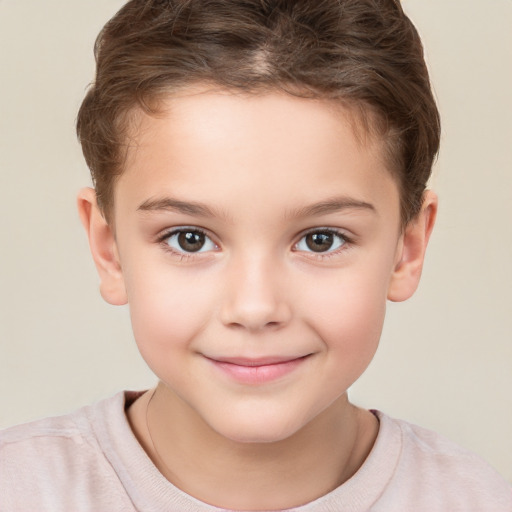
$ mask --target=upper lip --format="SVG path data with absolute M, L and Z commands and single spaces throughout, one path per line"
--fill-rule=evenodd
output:
M 289 362 L 307 357 L 309 354 L 299 356 L 273 356 L 249 358 L 247 357 L 206 357 L 215 362 L 251 367 L 264 366 L 272 365 Z

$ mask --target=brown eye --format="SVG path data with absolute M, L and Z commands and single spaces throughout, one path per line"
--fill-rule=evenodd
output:
M 344 245 L 346 243 L 346 239 L 342 235 L 335 232 L 327 231 L 316 231 L 305 235 L 296 245 L 296 249 L 302 251 L 320 253 L 332 252 Z
M 332 248 L 333 242 L 333 235 L 330 233 L 314 233 L 306 236 L 306 243 L 309 249 L 315 252 L 323 252 L 327 251 Z
M 197 232 L 182 232 L 178 234 L 178 241 L 180 248 L 187 252 L 196 252 L 200 250 L 204 245 L 205 241 L 205 237 L 203 233 Z
M 206 234 L 198 230 L 179 230 L 181 231 L 176 231 L 168 236 L 165 241 L 174 251 L 184 253 L 192 253 L 203 252 L 215 249 L 216 245 L 212 241 Z

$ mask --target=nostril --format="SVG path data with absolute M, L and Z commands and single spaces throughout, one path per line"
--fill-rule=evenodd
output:
M 263 323 L 236 322 L 232 322 L 226 323 L 227 327 L 234 329 L 246 329 L 253 330 L 258 331 L 256 330 L 277 329 L 281 327 L 283 323 L 276 321 L 272 321 L 270 322 Z

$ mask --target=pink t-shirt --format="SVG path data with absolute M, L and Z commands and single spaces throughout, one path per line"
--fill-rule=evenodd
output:
M 0 433 L 0 512 L 130 512 L 134 511 L 153 512 L 217 512 L 223 510 L 203 503 L 179 490 L 159 473 L 132 433 L 125 414 L 125 407 L 138 397 L 139 393 L 125 392 L 66 416 L 46 419 L 8 429 Z M 292 510 L 296 512 L 439 512 L 512 512 L 512 488 L 487 464 L 478 457 L 430 431 L 378 413 L 380 423 L 379 434 L 370 455 L 356 474 L 341 486 L 321 498 Z

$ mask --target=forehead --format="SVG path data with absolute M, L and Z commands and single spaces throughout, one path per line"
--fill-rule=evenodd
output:
M 381 140 L 365 133 L 354 111 L 332 101 L 300 98 L 283 93 L 271 93 L 255 95 L 239 94 L 224 90 L 190 90 L 168 96 L 160 103 L 158 115 L 151 115 L 138 111 L 132 120 L 125 169 L 115 189 L 115 204 L 128 202 L 132 205 L 165 195 L 195 197 L 203 202 L 224 203 L 240 203 L 250 209 L 251 197 L 273 204 L 279 203 L 288 208 L 300 208 L 300 203 L 310 203 L 335 195 L 349 196 L 362 201 L 370 198 L 374 201 L 385 192 L 397 197 L 397 188 L 386 166 Z

